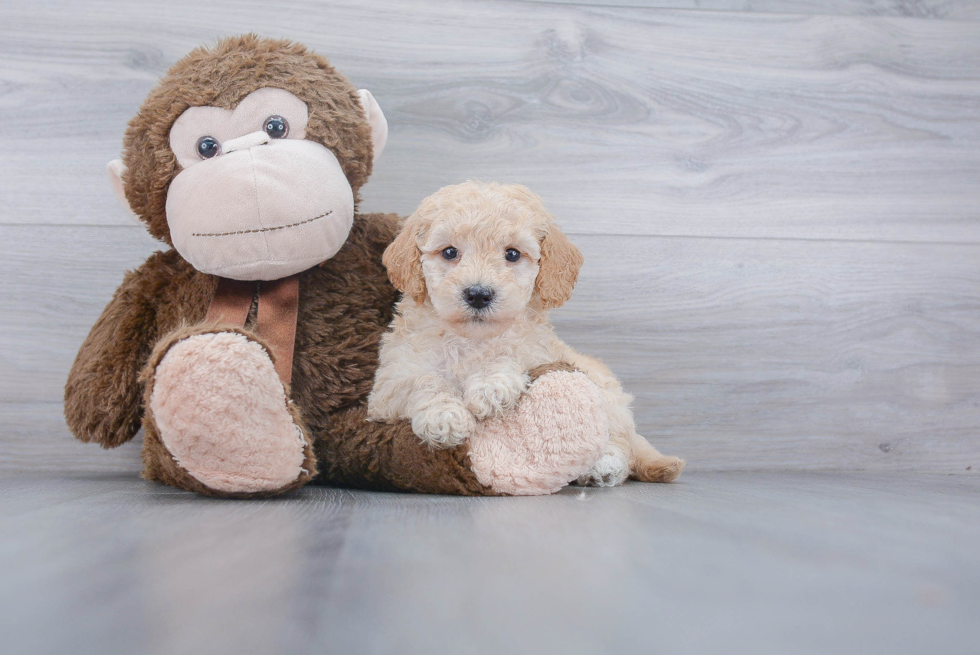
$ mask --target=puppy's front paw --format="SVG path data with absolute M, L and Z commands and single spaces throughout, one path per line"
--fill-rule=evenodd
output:
M 423 410 L 414 417 L 412 421 L 413 432 L 425 442 L 437 447 L 447 448 L 461 444 L 471 435 L 476 426 L 474 418 L 462 404 L 446 402 L 433 405 Z
M 618 453 L 612 454 L 607 453 L 598 459 L 591 470 L 578 478 L 577 483 L 582 486 L 596 486 L 603 487 L 621 485 L 629 476 L 629 465 L 624 456 Z
M 467 408 L 476 419 L 484 419 L 492 417 L 499 417 L 514 408 L 529 384 L 529 377 L 525 374 L 520 375 L 500 373 L 473 381 L 465 390 L 464 399 Z

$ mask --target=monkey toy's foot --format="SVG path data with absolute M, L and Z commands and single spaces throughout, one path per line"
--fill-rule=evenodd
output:
M 144 477 L 210 495 L 229 496 L 270 495 L 301 486 L 316 473 L 310 440 L 301 426 L 301 419 L 275 369 L 267 348 L 245 331 L 192 328 L 170 336 L 158 346 L 144 377 L 147 384 L 144 455 Z
M 599 389 L 584 374 L 559 366 L 538 376 L 522 397 L 516 409 L 502 417 L 482 422 L 470 439 L 469 455 L 473 470 L 480 482 L 498 493 L 513 495 L 532 495 L 553 493 L 589 471 L 602 455 L 609 439 L 608 418 Z

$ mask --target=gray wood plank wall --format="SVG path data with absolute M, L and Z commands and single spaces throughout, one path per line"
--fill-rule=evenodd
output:
M 575 346 L 604 358 L 636 396 L 638 426 L 663 450 L 684 456 L 698 469 L 856 468 L 961 471 L 980 468 L 980 26 L 980 2 L 944 1 L 691 0 L 581 4 L 508 1 L 400 3 L 387 0 L 341 3 L 283 0 L 271 17 L 267 3 L 232 2 L 0 2 L 0 461 L 0 469 L 136 470 L 137 445 L 111 453 L 72 442 L 60 418 L 61 385 L 77 348 L 123 274 L 159 246 L 117 206 L 105 179 L 104 164 L 118 153 L 125 125 L 161 73 L 185 52 L 218 36 L 249 31 L 298 39 L 327 56 L 358 85 L 372 89 L 392 127 L 388 148 L 364 194 L 363 210 L 408 212 L 438 186 L 470 178 L 523 182 L 540 193 L 588 258 L 575 297 L 553 316 L 561 334 Z
M 785 13 L 796 13 L 814 15 L 899 16 L 904 17 L 959 20 L 980 20 L 980 3 L 969 0 L 736 0 L 525 0 L 551 3 L 671 9 L 682 9 L 706 11 Z

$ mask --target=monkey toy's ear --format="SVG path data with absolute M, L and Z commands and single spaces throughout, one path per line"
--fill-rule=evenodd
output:
M 138 220 L 138 216 L 131 208 L 125 194 L 122 177 L 127 168 L 121 159 L 113 159 L 107 166 L 107 170 L 109 177 L 111 187 L 117 198 L 133 219 Z
M 371 127 L 372 134 L 373 162 L 377 162 L 381 153 L 385 146 L 388 134 L 388 127 L 386 119 L 379 105 L 371 93 L 366 89 L 360 89 L 358 92 L 363 110 L 366 118 Z

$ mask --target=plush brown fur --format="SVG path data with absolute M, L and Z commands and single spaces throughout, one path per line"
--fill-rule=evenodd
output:
M 105 448 L 113 448 L 132 439 L 141 427 L 143 386 L 139 376 L 157 341 L 165 335 L 183 325 L 197 323 L 204 319 L 208 305 L 217 285 L 217 278 L 199 273 L 183 260 L 175 250 L 155 253 L 135 271 L 128 273 L 79 350 L 66 384 L 64 409 L 68 426 L 79 440 L 98 443 Z

